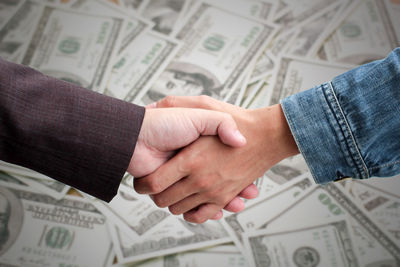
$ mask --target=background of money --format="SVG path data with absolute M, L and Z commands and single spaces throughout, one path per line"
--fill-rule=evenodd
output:
M 0 56 L 10 61 L 29 65 L 49 75 L 75 83 L 98 92 L 143 105 L 156 101 L 167 95 L 207 95 L 248 108 L 256 108 L 278 103 L 280 99 L 324 82 L 358 65 L 384 57 L 400 43 L 400 2 L 393 0 L 314 0 L 219 0 L 215 1 L 163 0 L 74 0 L 68 1 L 0 0 Z M 314 183 L 301 155 L 284 160 L 256 181 L 261 193 L 259 197 L 246 203 L 247 208 L 239 214 L 226 213 L 223 220 L 197 225 L 189 223 L 163 209 L 157 208 L 147 196 L 139 195 L 132 189 L 132 176 L 124 177 L 117 196 L 108 204 L 81 193 L 50 178 L 20 167 L 0 162 L 0 265 L 15 266 L 296 266 L 400 266 L 400 177 L 362 181 L 348 180 L 322 187 Z

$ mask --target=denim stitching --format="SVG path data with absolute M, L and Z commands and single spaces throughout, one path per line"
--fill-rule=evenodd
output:
M 383 167 L 387 167 L 395 165 L 400 164 L 400 160 L 398 161 L 392 162 L 380 165 L 373 167 L 370 168 L 370 170 L 378 169 Z
M 347 131 L 350 136 L 352 143 L 361 162 L 362 167 L 366 177 L 361 177 L 364 178 L 369 178 L 369 174 L 368 169 L 362 157 L 360 152 L 349 125 L 347 121 L 343 111 L 340 105 L 336 95 L 333 89 L 333 85 L 329 81 L 330 88 L 327 89 L 332 93 L 335 101 L 335 103 L 342 117 L 341 120 L 343 124 L 344 122 Z
M 355 162 L 351 153 L 351 150 L 346 139 L 346 135 L 347 133 L 343 131 L 343 127 L 340 127 L 343 123 L 342 119 L 336 114 L 334 105 L 332 106 L 335 101 L 332 95 L 328 90 L 328 86 L 326 82 L 320 86 L 322 93 L 319 100 L 328 106 L 323 108 L 325 115 L 333 128 L 333 129 L 337 135 L 337 140 L 342 151 L 345 159 L 351 169 L 353 173 L 360 173 L 359 168 Z

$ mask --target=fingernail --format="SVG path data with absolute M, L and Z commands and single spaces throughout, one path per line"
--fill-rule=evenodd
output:
M 145 107 L 148 108 L 156 108 L 157 106 L 157 102 L 155 102 L 150 104 L 149 104 Z
M 246 139 L 241 133 L 239 130 L 236 130 L 234 133 L 235 138 L 240 141 L 240 142 L 244 144 L 246 143 Z

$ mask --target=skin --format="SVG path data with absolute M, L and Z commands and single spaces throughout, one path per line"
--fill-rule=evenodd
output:
M 230 113 L 235 120 L 240 130 L 247 139 L 247 145 L 237 148 L 225 146 L 214 137 L 205 137 L 201 138 L 182 150 L 165 164 L 148 176 L 135 180 L 135 190 L 140 193 L 151 194 L 154 202 L 160 207 L 167 207 L 174 215 L 183 214 L 186 221 L 197 223 L 202 223 L 210 219 L 218 219 L 222 217 L 221 209 L 228 205 L 232 205 L 232 201 L 238 201 L 236 197 L 240 192 L 274 165 L 283 159 L 299 153 L 298 149 L 285 118 L 281 106 L 277 105 L 254 110 L 248 110 L 222 102 L 206 96 L 198 97 L 167 97 L 156 104 L 157 108 L 180 107 L 200 108 Z
M 134 152 L 127 170 L 131 174 L 135 177 L 141 177 L 149 174 L 153 172 L 173 156 L 180 149 L 187 146 L 196 140 L 201 136 L 219 136 L 215 139 L 222 145 L 232 148 L 246 146 L 246 140 L 240 132 L 232 116 L 223 112 L 200 109 L 180 108 L 172 108 L 166 109 L 154 108 L 148 107 L 145 114 Z M 240 197 L 249 198 L 254 198 L 258 193 L 257 189 L 253 185 L 239 194 Z M 226 209 L 235 212 L 242 208 L 240 198 L 232 201 L 232 205 L 228 205 Z M 157 191 L 159 185 L 164 185 L 161 180 L 152 183 L 152 189 Z

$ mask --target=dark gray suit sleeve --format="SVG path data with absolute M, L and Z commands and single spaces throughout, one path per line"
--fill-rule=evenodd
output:
M 110 201 L 116 193 L 122 177 L 128 166 L 134 150 L 144 115 L 145 109 L 139 106 L 102 95 L 63 81 L 46 76 L 30 68 L 20 65 L 7 62 L 0 58 L 0 159 L 10 163 L 17 164 L 37 171 L 106 201 Z

